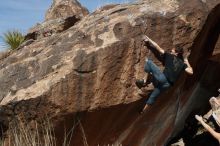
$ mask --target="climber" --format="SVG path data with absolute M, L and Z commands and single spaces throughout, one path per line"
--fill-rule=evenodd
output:
M 211 105 L 211 109 L 208 113 L 203 116 L 204 118 L 208 120 L 211 116 L 213 120 L 214 119 L 216 124 L 220 127 L 220 89 L 218 89 L 219 94 L 218 97 L 211 97 L 209 101 L 210 105 Z
M 205 122 L 201 116 L 195 115 L 195 117 L 202 125 L 212 136 L 218 140 L 218 141 L 220 145 L 220 133 L 216 132 L 213 128 L 206 123 Z
M 190 53 L 187 54 L 185 58 L 183 58 L 183 49 L 179 46 L 177 46 L 169 53 L 164 50 L 157 44 L 149 38 L 147 36 L 143 36 L 143 40 L 146 46 L 154 49 L 162 55 L 164 67 L 165 67 L 163 73 L 159 68 L 159 67 L 155 65 L 151 59 L 146 58 L 145 63 L 144 70 L 146 73 L 144 79 L 136 80 L 136 84 L 139 89 L 141 89 L 144 87 L 148 86 L 148 87 L 153 84 L 154 87 L 152 92 L 149 97 L 146 101 L 146 103 L 144 107 L 139 113 L 143 113 L 148 107 L 154 103 L 159 94 L 169 88 L 176 81 L 180 74 L 183 69 L 190 75 L 194 74 L 193 73 L 193 70 L 191 66 L 188 61 L 188 57 Z M 149 73 L 153 78 L 151 82 L 147 82 L 148 77 Z
M 208 125 L 205 121 L 211 120 L 214 126 L 215 125 L 216 125 L 215 128 L 218 132 L 219 131 L 220 125 L 219 113 L 220 107 L 220 94 L 219 94 L 218 97 L 211 97 L 209 101 L 210 104 L 212 108 L 207 114 L 202 117 L 203 116 L 195 115 L 195 117 L 202 125 L 212 136 L 218 140 L 218 141 L 220 145 L 220 133 L 216 132 L 212 127 Z M 220 90 L 219 88 L 218 91 L 220 93 Z

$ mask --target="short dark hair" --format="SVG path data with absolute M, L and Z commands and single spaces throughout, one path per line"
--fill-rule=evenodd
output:
M 180 45 L 176 45 L 175 48 L 176 53 L 181 54 L 183 54 L 183 49 Z
M 183 60 L 183 55 L 184 51 L 182 47 L 179 45 L 175 45 L 175 51 L 178 55 L 177 56 L 181 59 Z

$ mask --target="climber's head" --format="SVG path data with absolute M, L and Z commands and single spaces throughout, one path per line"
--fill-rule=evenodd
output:
M 183 59 L 183 49 L 180 45 L 176 45 L 175 48 L 174 47 L 171 51 L 171 55 L 172 54 L 176 56 L 181 59 Z

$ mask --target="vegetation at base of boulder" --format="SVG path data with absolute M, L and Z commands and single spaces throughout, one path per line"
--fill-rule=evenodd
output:
M 23 35 L 22 34 L 22 33 L 17 30 L 12 30 L 14 31 L 8 31 L 2 35 L 4 36 L 2 37 L 5 44 L 9 49 L 14 50 L 20 46 L 24 41 L 25 40 Z
M 56 146 L 56 140 L 54 130 L 52 125 L 48 119 L 36 122 L 37 121 L 32 122 L 28 124 L 19 118 L 20 119 L 15 119 L 9 126 L 8 130 L 4 137 L 2 138 L 0 142 L 0 146 L 6 146 L 4 145 L 11 146 Z M 70 146 L 70 140 L 72 137 L 72 130 L 69 131 L 71 132 L 65 133 L 63 134 L 65 135 L 64 140 L 62 146 Z

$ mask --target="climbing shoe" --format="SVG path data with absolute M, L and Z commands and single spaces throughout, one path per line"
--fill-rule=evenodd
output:
M 138 81 L 137 79 L 135 83 L 138 88 L 141 89 L 141 88 L 146 86 L 146 84 L 144 80 L 145 79 L 138 79 Z
M 140 111 L 139 109 L 139 114 L 142 115 L 145 113 L 145 110 L 141 109 Z

